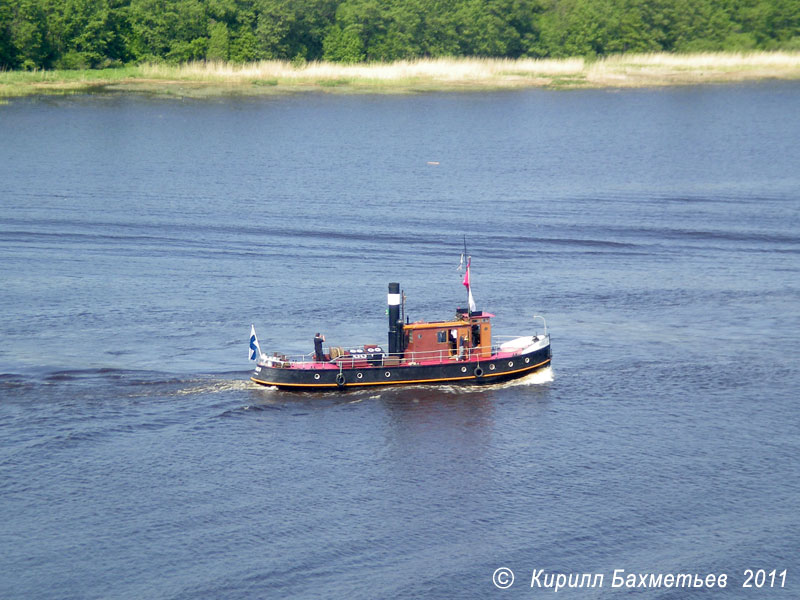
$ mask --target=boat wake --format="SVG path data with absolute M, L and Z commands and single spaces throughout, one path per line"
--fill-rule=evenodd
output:
M 174 395 L 196 395 L 218 393 L 234 391 L 244 391 L 252 389 L 256 386 L 249 381 L 239 380 L 217 380 L 199 383 L 190 387 L 182 388 L 176 391 Z
M 519 379 L 514 380 L 494 385 L 495 388 L 500 389 L 523 386 L 540 385 L 550 383 L 554 381 L 554 374 L 551 366 L 544 368 Z

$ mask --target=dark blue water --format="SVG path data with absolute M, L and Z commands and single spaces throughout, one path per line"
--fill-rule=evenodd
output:
M 800 557 L 800 134 L 798 82 L 755 85 L 654 90 L 427 94 L 407 97 L 303 95 L 271 98 L 187 101 L 111 96 L 15 100 L 0 111 L 0 598 L 21 598 L 434 598 L 533 597 L 553 593 L 530 585 L 533 571 L 605 574 L 603 587 L 561 590 L 560 596 L 585 598 L 798 597 Z M 465 233 L 473 260 L 473 291 L 479 308 L 496 313 L 495 334 L 531 334 L 534 314 L 545 314 L 553 340 L 553 370 L 517 384 L 477 389 L 419 387 L 318 395 L 278 392 L 248 382 L 247 337 L 254 322 L 265 351 L 310 352 L 316 330 L 336 345 L 386 342 L 385 284 L 401 281 L 411 319 L 446 318 L 466 298 L 456 267 Z M 615 568 L 630 573 L 726 573 L 729 586 L 721 590 L 611 588 Z M 783 589 L 742 589 L 747 569 L 789 570 Z M 491 575 L 501 565 L 517 574 L 510 590 L 496 590 Z

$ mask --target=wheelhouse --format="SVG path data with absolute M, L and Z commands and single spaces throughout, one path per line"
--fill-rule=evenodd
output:
M 403 337 L 404 359 L 415 362 L 440 361 L 449 359 L 486 358 L 492 355 L 491 342 L 491 318 L 495 315 L 481 311 L 469 311 L 465 309 L 457 309 L 455 319 L 448 321 L 429 322 L 421 321 L 403 325 Z

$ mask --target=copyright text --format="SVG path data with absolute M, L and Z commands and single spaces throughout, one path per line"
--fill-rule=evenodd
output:
M 646 589 L 657 588 L 727 588 L 730 582 L 732 587 L 739 584 L 730 579 L 727 573 L 626 573 L 625 569 L 615 569 L 608 579 L 604 573 L 570 573 L 548 572 L 543 569 L 533 569 L 530 581 L 530 588 L 551 589 L 555 592 L 569 588 L 602 588 L 606 582 L 610 582 L 610 588 L 642 588 Z M 745 569 L 742 574 L 741 588 L 785 588 L 787 580 L 787 570 Z M 513 585 L 515 578 L 513 571 L 506 567 L 500 567 L 494 571 L 492 578 L 494 585 L 500 589 L 508 589 Z

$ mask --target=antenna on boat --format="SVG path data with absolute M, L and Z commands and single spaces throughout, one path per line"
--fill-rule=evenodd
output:
M 464 252 L 462 256 L 466 261 L 466 270 L 462 284 L 466 287 L 467 291 L 468 313 L 476 312 L 477 310 L 471 291 L 470 270 L 471 262 L 471 258 L 467 253 L 466 240 L 466 236 L 464 233 Z
M 464 283 L 467 289 L 467 306 L 469 311 L 469 303 L 470 295 L 469 288 L 470 284 L 469 279 L 469 258 L 467 252 L 466 240 L 466 236 L 467 235 L 463 234 L 463 259 L 466 264 L 466 272 L 465 276 Z

